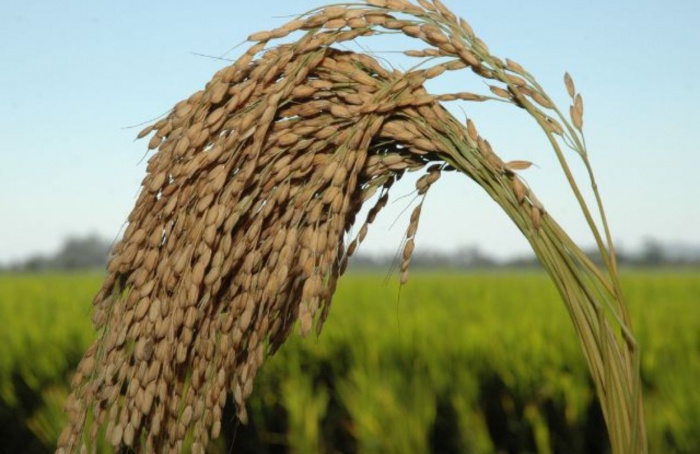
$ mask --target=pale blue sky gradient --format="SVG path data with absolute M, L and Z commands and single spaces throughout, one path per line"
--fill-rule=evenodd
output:
M 139 129 L 124 129 L 159 116 L 206 83 L 226 62 L 194 54 L 221 55 L 253 32 L 273 28 L 287 19 L 276 17 L 305 11 L 326 2 L 257 0 L 252 2 L 216 1 L 87 2 L 72 0 L 59 2 L 30 0 L 0 3 L 0 248 L 0 264 L 34 253 L 54 251 L 67 235 L 95 232 L 110 238 L 116 237 L 134 203 L 145 168 L 146 143 L 132 141 Z M 585 128 L 592 160 L 607 207 L 615 239 L 625 247 L 634 247 L 650 236 L 669 242 L 700 243 L 700 209 L 696 200 L 700 192 L 700 146 L 694 134 L 699 130 L 700 80 L 700 2 L 692 0 L 588 2 L 561 0 L 510 2 L 444 0 L 447 5 L 469 21 L 495 54 L 521 62 L 563 106 L 567 102 L 561 76 L 569 70 L 585 100 Z M 504 256 L 529 250 L 517 230 L 475 184 L 462 176 L 445 177 L 429 194 L 417 239 L 418 246 L 444 249 L 478 243 L 486 251 Z M 505 159 L 530 159 L 539 166 L 523 173 L 546 207 L 583 244 L 591 243 L 571 196 L 563 190 L 564 181 L 551 152 L 533 122 L 517 109 L 500 105 L 466 107 L 481 131 Z M 367 237 L 365 251 L 396 251 L 407 222 L 409 196 L 394 203 Z M 467 72 L 430 86 L 434 92 L 485 91 L 485 85 Z M 362 42 L 374 51 L 392 50 L 390 41 L 369 39 Z M 395 194 L 409 194 L 413 187 L 409 180 Z M 244 50 L 240 47 L 226 55 L 232 59 Z M 392 61 L 392 54 L 376 54 Z

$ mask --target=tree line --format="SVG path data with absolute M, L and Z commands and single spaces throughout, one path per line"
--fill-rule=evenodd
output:
M 113 243 L 95 234 L 81 237 L 75 236 L 68 237 L 57 251 L 51 254 L 36 254 L 10 264 L 0 264 L 0 270 L 11 271 L 37 272 L 55 270 L 103 270 L 108 260 Z M 496 258 L 477 246 L 462 246 L 449 251 L 433 250 L 417 250 L 412 257 L 411 266 L 416 268 L 471 269 L 514 268 L 539 268 L 539 262 L 533 254 L 501 259 Z M 618 249 L 618 259 L 621 266 L 636 267 L 700 267 L 700 247 L 670 246 L 653 239 L 649 239 L 637 250 Z M 396 254 L 359 252 L 351 261 L 351 267 L 359 269 L 391 270 L 392 266 L 400 265 L 400 252 L 397 248 Z M 597 250 L 591 249 L 589 256 L 594 262 L 601 263 Z

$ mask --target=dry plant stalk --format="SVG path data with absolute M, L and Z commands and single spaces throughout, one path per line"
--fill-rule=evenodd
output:
M 182 452 L 186 442 L 193 453 L 201 453 L 221 431 L 223 405 L 232 392 L 240 420 L 246 421 L 246 403 L 263 360 L 283 344 L 298 319 L 301 335 L 322 329 L 338 279 L 379 211 L 387 204 L 389 188 L 406 173 L 432 164 L 416 186 L 421 197 L 446 169 L 463 172 L 488 192 L 525 235 L 560 291 L 580 337 L 603 409 L 615 453 L 643 452 L 646 448 L 638 369 L 638 353 L 620 288 L 615 256 L 602 209 L 604 238 L 595 223 L 568 167 L 561 144 L 571 146 L 589 166 L 582 135 L 583 102 L 567 73 L 565 85 L 572 99 L 571 119 L 564 117 L 531 75 L 515 62 L 494 57 L 465 20 L 456 17 L 440 1 L 368 0 L 366 4 L 335 5 L 314 10 L 276 29 L 251 35 L 252 47 L 232 65 L 217 72 L 204 89 L 177 104 L 166 117 L 139 133 L 139 138 L 152 134 L 147 148 L 157 150 L 150 159 L 141 192 L 122 240 L 115 247 L 104 283 L 94 300 L 94 323 L 100 335 L 80 363 L 66 407 L 71 422 L 60 437 L 58 453 L 93 451 L 102 432 L 115 448 L 128 447 L 138 452 Z M 482 101 L 498 99 L 526 110 L 540 124 L 558 156 L 606 262 L 606 270 L 598 270 L 560 228 L 515 172 L 530 166 L 526 161 L 503 162 L 471 122 L 462 125 L 440 103 L 452 100 Z M 406 55 L 423 59 L 443 58 L 433 66 L 404 72 L 387 69 L 369 55 L 337 49 L 342 42 L 386 32 L 401 33 L 429 45 L 427 49 L 406 51 Z M 433 96 L 422 87 L 426 80 L 465 67 L 489 81 L 493 96 L 463 92 Z M 420 214 L 420 203 L 411 215 L 401 267 L 401 282 L 406 280 Z M 347 238 L 361 208 L 378 190 L 379 196 L 354 239 Z M 296 32 L 300 37 L 290 43 L 269 44 Z

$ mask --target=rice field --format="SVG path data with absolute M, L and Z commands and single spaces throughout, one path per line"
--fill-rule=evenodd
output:
M 237 425 L 231 401 L 226 406 L 221 436 L 213 448 L 225 453 L 232 443 L 236 452 L 470 452 L 474 453 L 509 452 L 565 453 L 602 452 L 608 440 L 580 347 L 563 304 L 547 276 L 537 272 L 462 273 L 436 272 L 413 272 L 410 282 L 399 290 L 396 276 L 386 281 L 382 275 L 350 273 L 339 284 L 332 310 L 320 337 L 300 338 L 296 331 L 261 370 L 248 405 L 249 426 Z M 104 278 L 100 274 L 0 275 L 0 346 L 0 439 L 10 452 L 51 452 L 66 420 L 60 408 L 69 390 L 70 374 L 93 338 L 90 302 Z M 695 385 L 700 373 L 700 272 L 633 272 L 622 276 L 642 350 L 642 373 L 650 452 L 700 453 L 700 394 Z

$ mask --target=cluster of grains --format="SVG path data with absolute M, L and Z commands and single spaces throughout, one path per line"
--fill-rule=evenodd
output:
M 455 18 L 440 2 L 389 0 L 320 9 L 274 30 L 249 37 L 255 44 L 238 61 L 218 72 L 203 90 L 176 105 L 169 115 L 140 133 L 139 138 L 152 134 L 147 147 L 155 152 L 148 162 L 147 175 L 122 240 L 115 246 L 104 284 L 94 300 L 94 323 L 101 334 L 80 363 L 66 407 L 71 421 L 59 439 L 59 452 L 78 452 L 93 446 L 103 432 L 112 445 L 142 452 L 181 452 L 186 439 L 193 453 L 204 452 L 210 439 L 219 436 L 226 397 L 232 393 L 240 420 L 246 421 L 246 403 L 263 360 L 284 342 L 298 319 L 302 335 L 322 327 L 338 280 L 379 211 L 387 204 L 389 188 L 407 171 L 418 170 L 435 161 L 416 185 L 421 197 L 447 167 L 461 171 L 488 188 L 508 188 L 511 205 L 536 212 L 536 227 L 542 210 L 513 171 L 523 168 L 502 162 L 471 124 L 461 125 L 439 103 L 454 100 L 482 101 L 490 97 L 466 93 L 433 96 L 424 91 L 423 82 L 444 72 L 468 67 L 484 78 L 495 79 L 505 66 L 491 68 L 482 61 L 488 50 L 464 20 Z M 432 67 L 405 72 L 386 69 L 369 55 L 339 50 L 332 45 L 388 30 L 426 41 L 432 48 L 406 54 L 419 57 L 452 57 L 448 61 Z M 495 94 L 520 105 L 524 93 L 536 101 L 540 96 L 522 79 L 510 74 L 507 88 L 492 88 Z M 411 215 L 403 256 L 401 280 L 405 283 L 423 201 Z M 354 239 L 347 238 L 364 203 L 379 195 Z M 269 42 L 300 30 L 305 32 L 297 42 L 269 46 Z
M 444 168 L 444 164 L 433 164 L 428 170 L 426 174 L 419 178 L 416 183 L 417 194 L 423 197 L 420 203 L 414 209 L 411 215 L 409 225 L 406 234 L 406 239 L 403 250 L 401 269 L 401 276 L 400 280 L 401 284 L 405 284 L 408 279 L 408 270 L 410 262 L 415 246 L 415 237 L 417 232 L 419 220 L 425 195 L 432 184 L 436 182 L 440 177 L 442 168 Z

